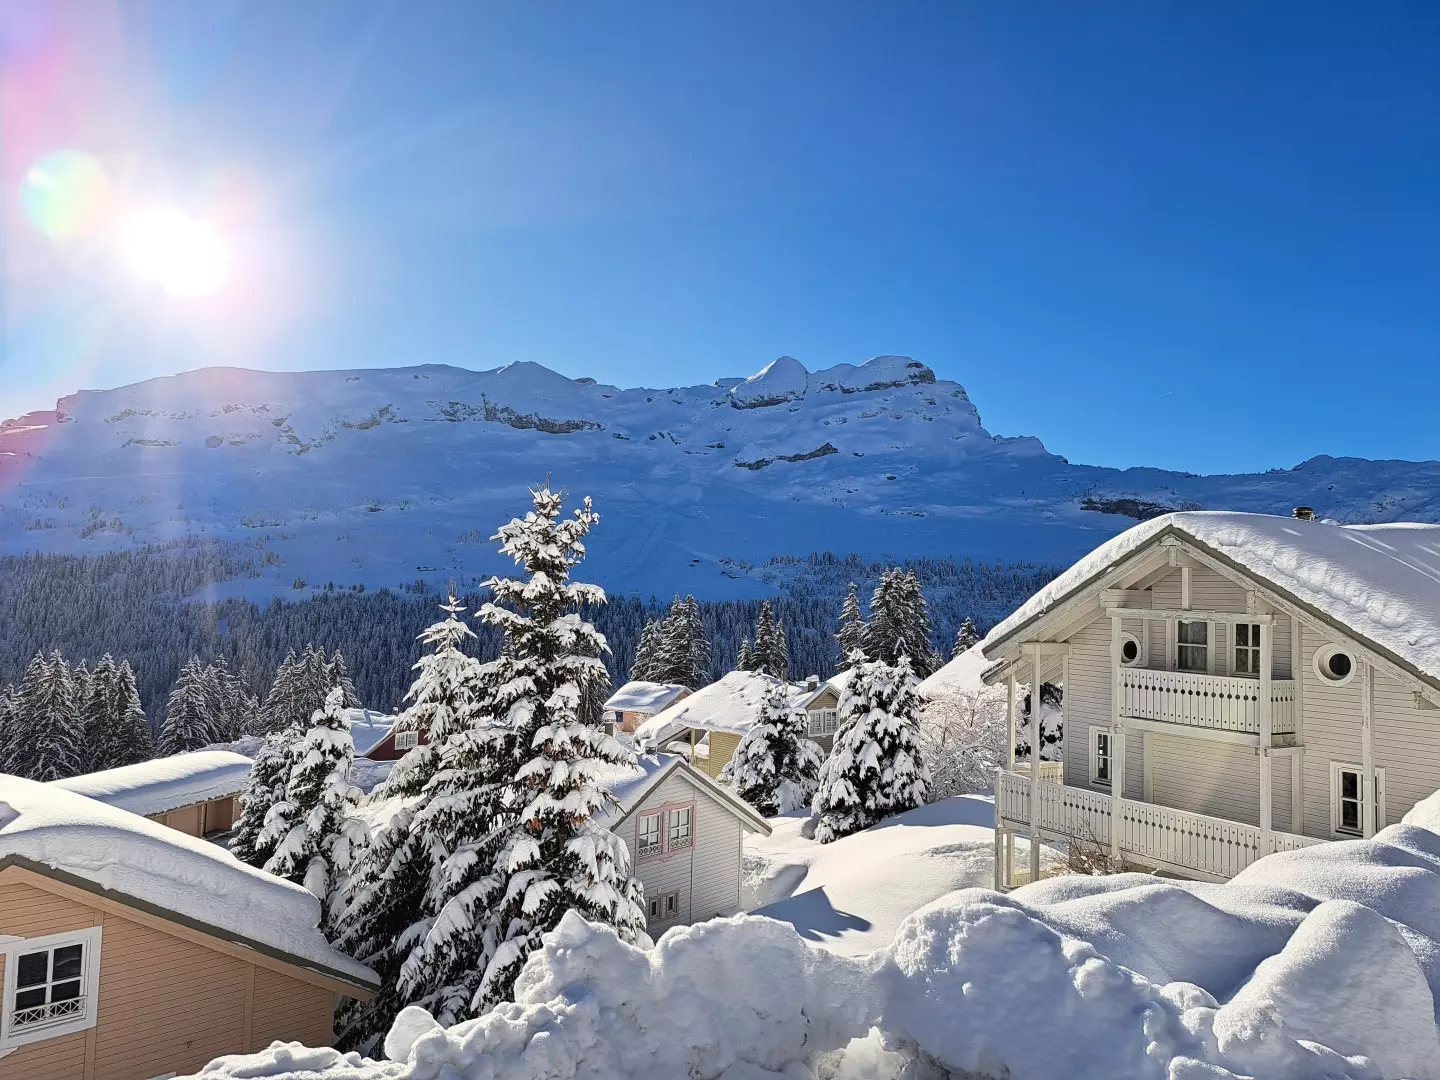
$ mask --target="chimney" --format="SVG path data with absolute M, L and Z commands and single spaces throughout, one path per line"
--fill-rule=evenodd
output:
M 1307 521 L 1314 521 L 1314 509 L 1308 506 L 1298 506 L 1293 509 L 1292 514 L 1296 520 Z
M 819 683 L 818 675 L 811 674 L 807 676 L 805 686 L 807 690 L 812 691 L 818 689 Z

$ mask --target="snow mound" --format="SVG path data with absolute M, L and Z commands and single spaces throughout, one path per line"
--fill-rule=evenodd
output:
M 368 986 L 374 983 L 373 972 L 332 948 L 319 930 L 319 901 L 302 887 L 242 863 L 223 848 L 126 811 L 54 786 L 0 773 L 0 864 L 16 859 L 60 870 L 100 887 L 201 923 L 225 938 L 241 937 L 280 951 L 308 965 Z
M 245 788 L 253 763 L 249 757 L 225 750 L 199 750 L 53 781 L 51 785 L 142 816 L 159 814 L 181 807 L 237 794 Z
M 983 653 L 984 642 L 981 641 L 950 661 L 917 684 L 916 693 L 923 698 L 932 698 L 948 694 L 972 692 L 978 693 L 988 691 L 982 679 L 983 672 L 990 666 Z
M 801 362 L 792 357 L 782 356 L 758 372 L 732 388 L 728 392 L 732 406 L 743 409 L 758 408 L 799 400 L 805 396 L 808 384 L 808 371 Z

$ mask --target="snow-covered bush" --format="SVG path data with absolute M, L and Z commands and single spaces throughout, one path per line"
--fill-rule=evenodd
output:
M 822 768 L 812 810 L 820 817 L 814 837 L 823 844 L 868 827 L 886 817 L 922 805 L 926 800 L 931 780 L 917 741 L 915 681 L 906 656 L 893 665 L 880 661 L 867 661 L 857 653 L 849 659 L 856 673 L 845 686 L 838 704 L 838 727 L 831 753 Z
M 766 816 L 789 812 L 809 805 L 816 791 L 821 764 L 824 759 L 823 750 L 807 737 L 808 725 L 804 714 L 791 707 L 789 687 L 776 679 L 766 690 L 757 720 L 747 731 L 722 771 L 721 781 L 732 785 L 738 795 Z
M 994 786 L 996 769 L 1005 766 L 1008 729 L 1006 692 L 993 688 L 970 689 L 964 688 L 939 693 L 923 701 L 918 711 L 917 740 L 931 777 L 929 800 L 936 801 L 955 795 L 987 792 Z

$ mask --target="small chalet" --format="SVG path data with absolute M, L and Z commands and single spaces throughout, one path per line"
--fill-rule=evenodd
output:
M 244 791 L 253 765 L 252 759 L 230 751 L 204 749 L 55 781 L 51 785 L 151 819 L 193 837 L 230 830 L 237 815 L 236 797 Z
M 408 750 L 428 741 L 427 733 L 415 730 L 395 731 L 398 716 L 361 708 L 346 709 L 346 719 L 354 744 L 356 757 L 376 761 L 394 761 L 403 756 Z
M 996 885 L 1008 887 L 1037 874 L 1034 854 L 1029 869 L 1015 867 L 1014 835 L 1093 844 L 1118 862 L 1200 880 L 1227 880 L 1263 856 L 1335 840 L 1372 836 L 1440 786 L 1440 524 L 1346 526 L 1320 521 L 1304 507 L 1292 518 L 1225 512 L 1183 512 L 1156 517 L 1107 542 L 1037 593 L 981 642 L 987 683 L 1007 687 L 1013 749 L 1019 683 L 1064 682 L 1063 762 L 1032 772 L 1012 760 L 996 779 Z
M 602 706 L 604 722 L 611 734 L 620 733 L 633 734 L 639 725 L 677 701 L 690 695 L 692 690 L 682 685 L 632 680 L 619 688 Z
M 635 769 L 613 769 L 604 777 L 607 789 L 619 800 L 619 809 L 603 822 L 626 842 L 632 854 L 634 872 L 644 886 L 647 911 L 647 930 L 653 937 L 670 927 L 741 912 L 743 837 L 748 833 L 769 836 L 771 828 L 753 808 L 679 755 L 640 755 Z
M 319 929 L 319 901 L 301 887 L 243 864 L 218 846 L 125 810 L 53 785 L 0 774 L 0 1076 L 29 1080 L 141 1080 L 192 1073 L 219 1055 L 259 1051 L 277 1039 L 329 1046 L 336 995 L 365 1000 L 377 983 L 373 972 L 330 947 Z
M 686 754 L 695 766 L 713 778 L 718 778 L 745 734 L 756 721 L 767 689 L 778 681 L 769 675 L 742 670 L 729 672 L 719 680 L 674 703 L 637 727 L 635 737 L 639 743 Z M 790 685 L 792 700 L 804 693 L 804 687 Z

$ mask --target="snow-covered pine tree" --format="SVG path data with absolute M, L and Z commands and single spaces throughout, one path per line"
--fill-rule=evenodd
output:
M 10 760 L 14 736 L 13 725 L 17 724 L 16 713 L 16 700 L 17 688 L 8 684 L 0 686 L 0 773 L 14 772 L 10 766 Z
M 967 616 L 957 630 L 954 645 L 952 651 L 952 658 L 958 657 L 979 642 L 980 636 L 972 618 Z
M 913 672 L 921 678 L 933 672 L 937 665 L 932 645 L 928 611 L 921 587 L 913 572 L 894 568 L 883 573 L 871 599 L 868 623 L 864 637 L 864 650 L 867 657 L 894 665 L 901 656 L 908 657 Z
M 290 769 L 289 741 L 299 736 L 296 731 L 267 733 L 256 753 L 246 787 L 240 798 L 240 815 L 229 844 L 230 851 L 242 861 L 263 868 L 274 853 L 274 841 L 262 838 L 268 813 L 272 806 L 283 798 Z
M 338 652 L 331 659 L 322 648 L 312 643 L 297 657 L 293 651 L 289 652 L 278 669 L 262 710 L 263 724 L 266 731 L 305 728 L 315 712 L 323 708 L 330 689 L 337 684 L 342 687 L 345 707 L 357 707 L 359 702 L 348 676 L 343 659 Z
M 767 599 L 763 604 L 757 621 L 752 656 L 753 670 L 769 674 L 782 680 L 788 678 L 788 649 L 784 628 L 776 623 L 770 603 Z
M 659 677 L 655 681 L 698 689 L 708 684 L 711 658 L 711 647 L 705 632 L 698 604 L 693 596 L 688 596 L 683 600 L 676 598 L 665 621 L 659 648 Z
M 234 741 L 258 727 L 258 703 L 246 688 L 244 679 L 232 672 L 224 658 L 220 656 L 207 669 L 205 681 L 208 703 L 216 741 Z
M 297 695 L 299 662 L 293 649 L 290 649 L 278 667 L 261 711 L 261 723 L 265 732 L 281 732 L 292 726 L 293 714 L 291 703 Z
M 660 655 L 665 635 L 665 620 L 655 619 L 646 623 L 641 633 L 630 675 L 631 680 L 652 682 L 661 681 L 658 677 L 661 673 L 661 662 Z
M 361 702 L 349 673 L 345 660 L 338 648 L 328 662 L 326 674 L 326 687 L 339 687 L 342 692 L 343 708 L 360 708 Z
M 182 669 L 167 701 L 166 715 L 157 742 L 157 755 L 164 757 L 195 750 L 217 741 L 215 721 L 210 711 L 214 695 L 210 670 L 199 662 L 198 657 L 192 656 Z
M 738 652 L 735 666 L 736 670 L 748 671 L 753 670 L 755 662 L 750 638 L 746 637 L 742 641 Z
M 496 599 L 481 610 L 480 619 L 503 632 L 510 646 L 489 668 L 495 689 L 488 704 L 495 721 L 506 723 L 513 737 L 508 743 L 518 767 L 503 783 L 503 805 L 515 808 L 488 863 L 476 859 L 452 860 L 446 875 L 447 899 L 422 947 L 406 961 L 400 980 L 401 990 L 418 991 L 437 1005 L 436 1019 L 449 1024 L 507 999 L 528 956 L 568 910 L 615 928 L 623 940 L 635 941 L 643 931 L 642 889 L 632 872 L 625 842 L 594 819 L 595 812 L 615 804 L 600 782 L 602 766 L 633 764 L 634 755 L 608 734 L 579 722 L 575 713 L 584 684 L 594 677 L 600 661 L 588 653 L 606 650 L 603 636 L 583 617 L 584 605 L 605 602 L 601 588 L 569 581 L 571 571 L 585 556 L 584 538 L 598 519 L 588 498 L 572 517 L 561 520 L 563 497 L 547 485 L 533 492 L 533 511 L 501 527 L 494 538 L 525 572 L 524 578 L 487 581 Z M 483 960 L 483 977 L 474 978 Z
M 351 782 L 354 753 L 353 740 L 345 717 L 344 690 L 338 684 L 331 689 L 322 708 L 316 712 L 306 733 L 288 745 L 289 769 L 283 796 L 268 809 L 258 845 L 275 847 L 263 869 L 303 886 L 321 901 L 327 927 L 332 923 L 355 856 L 366 840 L 366 830 L 353 814 L 361 793 Z
M 13 698 L 9 771 L 32 780 L 47 781 L 78 775 L 83 766 L 83 723 L 69 666 L 59 652 L 55 651 L 48 657 L 38 653 L 31 661 Z
M 865 644 L 866 627 L 858 598 L 856 585 L 853 581 L 849 583 L 847 595 L 842 607 L 836 639 L 839 646 L 840 660 L 836 670 L 844 670 L 848 665 L 850 656 L 857 650 L 863 652 Z
M 807 722 L 803 713 L 791 706 L 789 686 L 782 681 L 774 679 L 766 689 L 758 719 L 745 734 L 722 772 L 721 780 L 731 785 L 739 796 L 767 817 L 809 805 L 816 791 L 823 754 L 821 748 L 807 737 Z
M 822 767 L 812 809 L 819 819 L 814 838 L 824 844 L 861 830 L 885 818 L 925 803 L 931 781 L 917 741 L 915 680 L 906 656 L 893 665 L 880 661 L 868 661 L 852 654 L 851 664 L 857 670 L 839 699 L 839 725 L 832 751 Z
M 108 769 L 151 759 L 155 753 L 154 740 L 140 700 L 134 673 L 128 659 L 122 659 L 116 667 L 110 686 L 110 721 L 104 741 L 104 751 Z
M 84 767 L 87 772 L 110 768 L 107 746 L 113 721 L 112 701 L 117 670 L 112 656 L 107 652 L 87 674 L 80 697 Z

